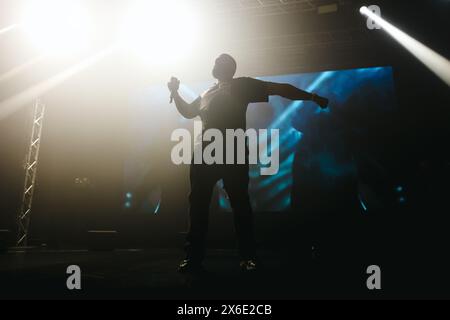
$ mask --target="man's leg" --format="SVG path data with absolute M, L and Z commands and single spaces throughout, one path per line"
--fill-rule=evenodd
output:
M 191 178 L 191 192 L 189 198 L 190 206 L 189 211 L 190 219 L 189 230 L 185 247 L 187 256 L 185 258 L 193 264 L 200 265 L 205 255 L 206 238 L 207 234 L 209 218 L 209 210 L 213 189 L 216 182 L 213 168 L 209 168 L 204 165 L 193 165 L 191 167 L 190 180 Z
M 254 227 L 253 214 L 248 191 L 249 179 L 248 170 L 248 166 L 240 166 L 232 169 L 224 178 L 224 185 L 230 200 L 234 215 L 234 221 L 239 247 L 239 253 L 243 261 L 252 260 L 256 258 L 256 248 L 254 232 Z

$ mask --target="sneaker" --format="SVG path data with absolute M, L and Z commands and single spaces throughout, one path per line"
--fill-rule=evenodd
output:
M 245 260 L 240 262 L 240 267 L 242 272 L 247 273 L 252 273 L 257 271 L 257 264 L 255 260 L 253 259 L 249 259 L 251 260 Z
M 195 262 L 191 260 L 187 259 L 181 262 L 178 268 L 178 272 L 182 274 L 204 274 L 207 272 L 204 268 L 201 263 Z

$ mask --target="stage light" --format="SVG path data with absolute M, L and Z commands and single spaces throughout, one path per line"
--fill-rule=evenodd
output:
M 21 25 L 27 35 L 36 47 L 46 53 L 51 54 L 66 54 L 75 53 L 86 49 L 89 42 L 89 19 L 87 14 L 83 9 L 79 0 L 28 0 L 25 4 Z
M 179 0 L 157 1 L 148 0 L 150 1 L 138 1 L 131 9 L 126 16 L 121 29 L 120 40 L 122 47 L 136 53 L 153 66 L 164 64 L 170 64 L 175 62 L 191 53 L 197 42 L 199 37 L 199 19 L 194 12 L 194 9 L 188 5 L 187 1 Z
M 371 19 L 383 29 L 392 37 L 397 41 L 441 79 L 450 86 L 450 61 L 444 57 L 413 38 L 370 10 L 369 8 L 364 6 L 360 10 L 361 13 Z

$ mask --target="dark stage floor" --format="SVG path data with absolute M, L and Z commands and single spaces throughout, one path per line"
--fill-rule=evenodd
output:
M 264 262 L 264 270 L 250 277 L 241 275 L 238 265 L 238 259 L 232 250 L 210 250 L 206 266 L 210 274 L 203 278 L 190 278 L 180 275 L 175 271 L 183 252 L 168 249 L 160 250 L 123 250 L 111 252 L 65 251 L 32 250 L 27 252 L 15 251 L 0 255 L 0 298 L 62 298 L 89 299 L 93 298 L 184 299 L 287 299 L 314 298 L 379 298 L 390 294 L 389 290 L 382 292 L 368 292 L 366 285 L 367 276 L 361 265 L 351 265 L 336 261 L 327 261 L 296 253 L 280 252 L 263 252 L 261 257 Z M 79 265 L 82 272 L 82 291 L 69 291 L 66 287 L 67 274 L 66 270 L 69 265 Z

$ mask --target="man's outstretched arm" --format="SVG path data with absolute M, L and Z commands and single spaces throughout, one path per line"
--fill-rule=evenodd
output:
M 295 100 L 312 101 L 318 104 L 322 108 L 327 108 L 329 101 L 325 98 L 312 93 L 307 92 L 300 89 L 292 85 L 288 84 L 275 83 L 271 82 L 266 82 L 268 94 L 271 95 L 277 95 L 291 100 Z
M 177 109 L 182 116 L 188 119 L 192 119 L 198 116 L 199 105 L 200 103 L 200 98 L 196 99 L 193 103 L 187 103 L 180 95 L 178 91 L 179 89 L 180 82 L 177 78 L 172 78 L 168 85 L 169 90 L 171 93 L 171 97 L 174 101 Z
M 176 105 L 177 109 L 182 116 L 188 119 L 192 119 L 198 116 L 198 109 L 199 99 L 198 99 L 191 103 L 187 103 L 179 94 L 178 91 L 173 93 L 172 92 L 172 96 Z

